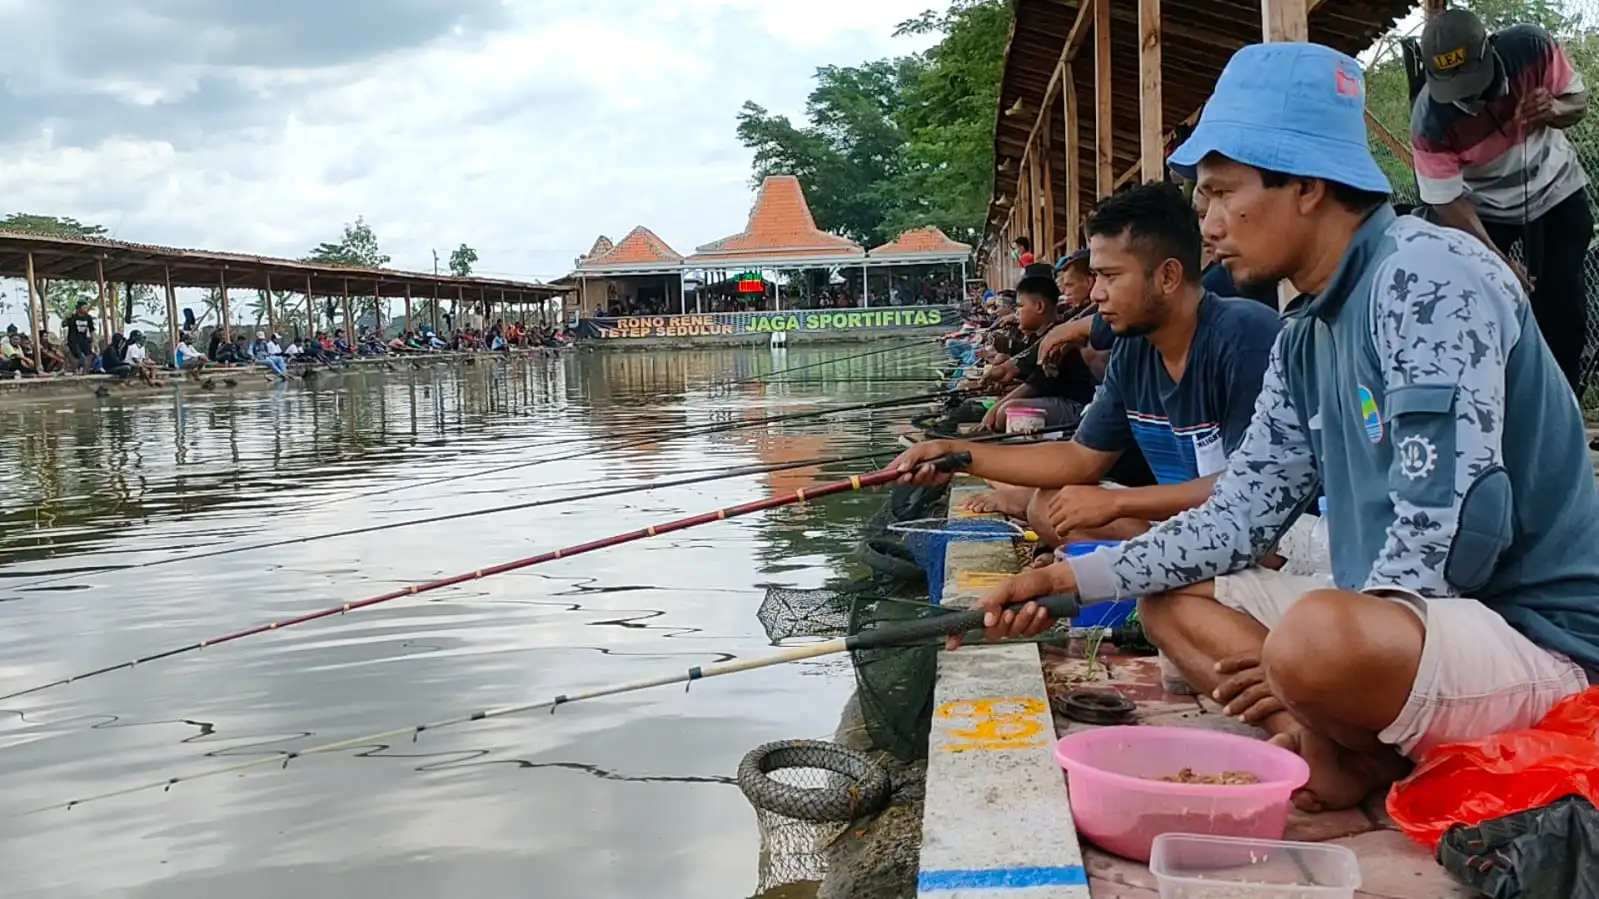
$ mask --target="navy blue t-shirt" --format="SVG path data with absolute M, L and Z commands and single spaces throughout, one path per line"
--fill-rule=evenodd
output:
M 1276 283 L 1247 290 L 1242 289 L 1235 281 L 1224 265 L 1213 262 L 1203 273 L 1201 283 L 1203 288 L 1219 297 L 1237 297 L 1254 300 L 1266 304 L 1275 311 L 1278 307 L 1278 289 Z
M 1181 381 L 1174 384 L 1158 351 L 1143 337 L 1117 339 L 1099 395 L 1086 412 L 1074 438 L 1088 448 L 1103 452 L 1123 452 L 1135 444 L 1142 452 L 1159 484 L 1182 483 L 1216 474 L 1225 468 L 1225 459 L 1238 447 L 1249 425 L 1281 319 L 1275 311 L 1254 300 L 1220 297 L 1207 292 L 1201 301 L 1196 330 Z

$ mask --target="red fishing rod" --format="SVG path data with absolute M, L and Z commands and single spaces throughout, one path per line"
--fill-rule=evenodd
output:
M 577 545 L 404 588 L 362 600 L 342 604 L 292 618 L 253 627 L 230 634 L 193 643 L 0 696 L 1 702 L 94 677 L 281 629 L 359 610 L 402 598 L 438 590 L 491 576 L 510 572 L 700 525 L 803 502 L 835 494 L 888 484 L 903 476 L 898 470 L 883 470 L 809 488 L 800 489 L 775 497 L 734 506 Z M 963 470 L 971 461 L 970 453 L 958 452 L 924 463 L 942 471 Z

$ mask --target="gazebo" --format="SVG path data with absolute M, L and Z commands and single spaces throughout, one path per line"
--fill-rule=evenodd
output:
M 790 175 L 772 175 L 763 180 L 744 231 L 699 247 L 683 264 L 696 274 L 705 288 L 696 293 L 696 312 L 717 311 L 705 308 L 706 295 L 712 288 L 731 286 L 730 297 L 761 297 L 763 302 L 769 299 L 775 309 L 785 308 L 780 287 L 766 278 L 768 272 L 795 271 L 830 274 L 840 268 L 865 265 L 866 251 L 854 241 L 818 229 L 798 179 Z
M 647 227 L 637 226 L 614 246 L 602 235 L 589 254 L 580 259 L 575 271 L 567 278 L 576 280 L 578 311 L 585 315 L 601 314 L 612 308 L 629 315 L 678 313 L 686 311 L 683 277 L 684 258 Z
M 887 295 L 895 305 L 916 305 L 916 302 L 894 302 L 901 298 L 900 287 L 904 287 L 913 295 L 905 298 L 930 305 L 960 302 L 966 279 L 967 266 L 972 254 L 972 247 L 954 240 L 936 227 L 928 226 L 907 231 L 891 242 L 872 249 L 865 264 L 868 268 L 867 297 L 871 296 L 869 276 L 871 268 L 884 269 L 886 289 L 880 296 Z M 941 278 L 946 271 L 949 276 L 958 276 L 958 282 Z

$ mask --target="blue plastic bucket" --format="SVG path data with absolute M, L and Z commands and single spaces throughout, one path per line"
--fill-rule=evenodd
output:
M 1131 598 L 1091 604 L 1082 608 L 1078 616 L 1072 618 L 1071 627 L 1112 627 L 1125 622 L 1136 608 L 1136 599 Z M 1069 558 L 1087 555 L 1101 548 L 1119 545 L 1119 541 L 1086 541 L 1068 544 L 1064 549 L 1064 555 Z
M 906 544 L 927 575 L 930 604 L 937 605 L 941 604 L 946 560 L 946 550 L 949 542 L 994 541 L 1014 539 L 1018 533 L 1016 527 L 1007 522 L 994 519 L 972 518 L 968 519 L 954 519 L 941 523 L 937 530 L 921 530 L 907 529 L 902 532 Z

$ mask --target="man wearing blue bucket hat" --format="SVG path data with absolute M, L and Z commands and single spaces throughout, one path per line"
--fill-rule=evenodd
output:
M 1497 254 L 1467 234 L 1394 213 L 1363 129 L 1363 77 L 1355 60 L 1324 46 L 1288 43 L 1247 46 L 1230 60 L 1192 136 L 1170 159 L 1210 197 L 1204 232 L 1236 277 L 1249 281 L 1288 280 L 1308 297 L 1288 318 L 1271 357 L 1251 424 L 1206 503 L 1115 547 L 1017 576 L 985 597 L 992 637 L 1036 633 L 1046 624 L 1037 605 L 1000 612 L 1007 603 L 1073 591 L 1087 602 L 1138 596 L 1147 633 L 1189 681 L 1306 758 L 1313 774 L 1296 802 L 1308 810 L 1351 806 L 1434 746 L 1529 727 L 1562 697 L 1583 690 L 1599 668 L 1599 494 L 1585 445 L 1580 411 L 1535 323 L 1521 282 Z M 1252 567 L 1314 498 L 1319 479 L 1325 492 L 1335 586 Z

